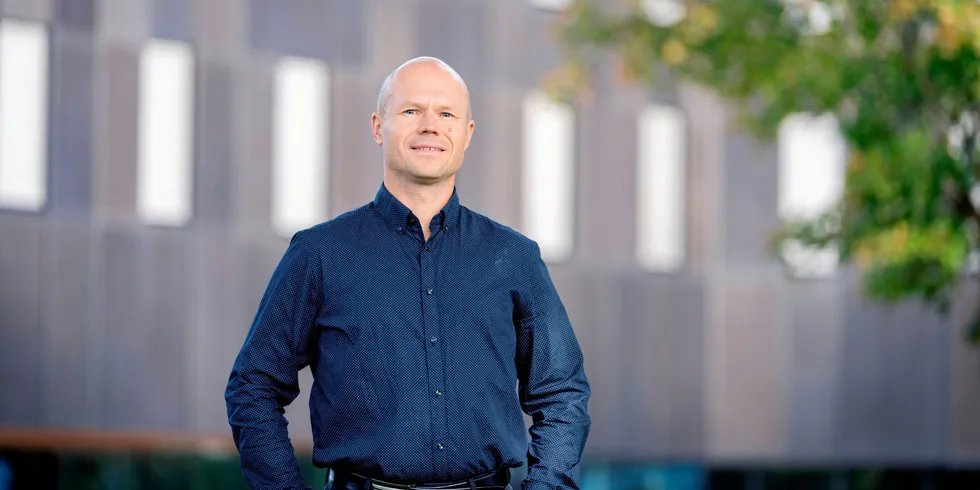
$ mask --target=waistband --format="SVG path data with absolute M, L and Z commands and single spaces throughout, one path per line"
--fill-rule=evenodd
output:
M 333 482 L 333 488 L 338 489 L 350 488 L 347 484 L 353 483 L 355 487 L 364 490 L 443 490 L 489 488 L 504 488 L 510 481 L 510 468 L 501 469 L 466 479 L 453 482 L 406 482 L 396 483 L 375 479 L 355 473 L 338 470 L 330 469 L 327 475 L 327 482 Z

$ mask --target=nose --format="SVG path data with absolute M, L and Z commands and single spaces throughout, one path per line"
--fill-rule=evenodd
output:
M 430 111 L 423 111 L 423 113 L 419 120 L 418 130 L 419 134 L 438 134 L 439 130 L 437 122 L 437 116 Z

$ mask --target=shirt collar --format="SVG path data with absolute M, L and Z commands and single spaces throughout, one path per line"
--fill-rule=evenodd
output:
M 392 229 L 398 232 L 403 232 L 412 219 L 417 219 L 409 208 L 399 201 L 382 183 L 375 197 L 373 204 L 387 225 Z M 455 186 L 451 197 L 445 206 L 437 214 L 432 217 L 430 224 L 430 229 L 437 229 L 442 226 L 448 229 L 455 228 L 459 221 L 460 211 L 458 192 Z

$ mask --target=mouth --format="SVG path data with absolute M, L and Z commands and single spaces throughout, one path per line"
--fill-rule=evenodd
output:
M 436 146 L 419 145 L 421 146 L 411 146 L 412 151 L 420 153 L 430 153 L 434 154 L 441 153 L 446 151 L 446 149 Z

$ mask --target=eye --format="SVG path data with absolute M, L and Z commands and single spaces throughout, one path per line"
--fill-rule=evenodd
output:
M 404 114 L 413 115 L 419 111 L 416 109 L 408 109 L 403 112 Z
M 452 113 L 448 112 L 442 112 L 440 115 L 443 117 L 454 117 Z

